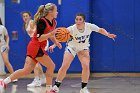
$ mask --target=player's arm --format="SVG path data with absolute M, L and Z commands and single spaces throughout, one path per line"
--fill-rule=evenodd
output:
M 34 30 L 36 26 L 35 27 L 35 22 L 32 20 L 29 25 L 30 25 L 30 29 L 33 30 Z
M 46 34 L 44 34 L 44 31 L 46 27 L 46 24 L 44 20 L 39 20 L 37 23 L 37 35 L 39 42 L 41 42 L 48 39 L 50 37 L 54 35 L 55 33 L 55 31 L 51 31 L 50 33 Z
M 53 31 L 47 34 L 42 34 L 39 38 L 39 36 L 38 34 L 39 39 L 38 37 L 39 42 L 41 42 L 48 39 L 49 38 L 51 37 L 56 33 Z
M 50 37 L 51 41 L 54 43 L 53 47 L 55 48 L 57 45 L 61 50 L 62 46 L 56 39 L 54 34 L 53 36 Z M 57 30 L 57 29 L 56 28 L 56 30 Z M 54 30 L 54 32 L 55 32 L 55 31 Z
M 47 49 L 52 53 L 53 51 L 54 53 L 54 48 L 57 46 L 54 44 L 52 45 Z
M 110 38 L 114 39 L 116 36 L 115 34 L 111 34 L 108 32 L 103 28 L 101 28 L 94 24 L 90 24 L 90 26 L 91 30 L 97 32 Z
M 99 33 L 108 37 L 113 39 L 117 36 L 115 34 L 111 34 L 108 32 L 103 28 L 99 28 L 99 32 L 98 30 Z
M 4 27 L 3 31 L 4 29 L 4 38 L 6 42 L 6 45 L 9 49 L 9 36 L 6 28 Z
M 9 46 L 9 35 L 7 33 L 5 36 L 6 45 Z

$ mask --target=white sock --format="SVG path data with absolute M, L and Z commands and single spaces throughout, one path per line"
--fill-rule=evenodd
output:
M 11 82 L 11 81 L 10 77 L 6 77 L 8 78 L 4 79 L 4 83 L 7 84 Z

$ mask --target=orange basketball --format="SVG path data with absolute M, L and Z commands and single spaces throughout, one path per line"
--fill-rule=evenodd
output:
M 55 35 L 56 39 L 60 42 L 65 42 L 69 40 L 70 38 L 70 33 L 68 29 L 64 27 L 59 27 L 61 28 L 57 28 L 59 33 L 56 33 Z

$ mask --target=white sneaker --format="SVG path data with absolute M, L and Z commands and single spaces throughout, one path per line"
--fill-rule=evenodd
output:
M 84 88 L 80 90 L 80 93 L 90 93 L 87 88 L 88 87 L 84 87 Z
M 38 80 L 34 79 L 32 83 L 28 84 L 27 87 L 40 87 L 41 85 L 41 84 L 40 80 Z
M 46 84 L 46 78 L 40 78 L 40 81 L 41 85 Z
M 58 93 L 59 92 L 59 88 L 55 85 L 56 86 L 53 86 L 50 92 L 53 93 Z
M 35 87 L 27 87 L 27 91 L 29 91 L 33 93 L 39 92 L 38 91 L 37 92 Z
M 5 92 L 6 84 L 2 81 L 4 80 L 0 80 L 0 93 L 4 93 Z
M 44 93 L 45 92 L 43 88 L 42 90 L 42 87 L 27 87 L 27 91 L 30 91 L 32 93 Z

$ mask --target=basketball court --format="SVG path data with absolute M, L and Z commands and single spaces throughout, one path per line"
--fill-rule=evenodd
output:
M 100 78 L 94 78 L 90 79 L 88 86 L 90 92 L 93 93 L 139 93 L 140 83 L 140 78 L 138 77 L 104 77 Z M 46 89 L 45 85 L 41 87 L 30 88 L 26 87 L 27 84 L 33 81 L 32 80 L 32 79 L 27 78 L 25 79 L 20 79 L 20 81 L 18 82 L 9 84 L 7 89 L 6 89 L 5 93 L 46 93 Z M 59 93 L 79 93 L 80 88 L 81 84 L 78 82 L 80 82 L 79 78 L 66 78 L 63 83 L 63 84 L 61 88 L 61 92 Z
M 55 64 L 55 74 L 53 80 L 53 85 L 54 85 L 58 72 L 62 64 L 63 60 L 64 52 L 66 51 L 72 54 L 72 52 L 66 48 L 66 41 L 71 39 L 75 40 L 82 39 L 84 40 L 77 43 L 85 43 L 84 37 L 89 37 L 90 45 L 89 50 L 90 48 L 90 78 L 87 87 L 90 93 L 140 93 L 140 32 L 140 11 L 139 13 L 140 7 L 140 0 L 0 0 L 0 17 L 4 26 L 5 26 L 9 35 L 10 40 L 9 48 L 10 46 L 9 55 L 9 60 L 11 64 L 14 69 L 14 71 L 23 68 L 24 66 L 26 54 L 27 46 L 30 40 L 31 39 L 27 33 L 24 28 L 25 26 L 23 18 L 22 12 L 27 12 L 31 13 L 31 19 L 34 19 L 34 15 L 35 15 L 37 11 L 39 6 L 42 5 L 46 8 L 45 5 L 48 3 L 54 3 L 57 7 L 58 14 L 56 19 L 57 23 L 56 29 L 57 27 L 62 32 L 55 34 L 56 39 L 61 42 L 63 49 L 55 48 L 53 54 L 47 50 L 48 54 Z M 81 77 L 82 67 L 77 55 L 67 71 L 67 76 L 63 81 L 60 87 L 60 93 L 80 93 L 81 85 Z M 71 26 L 76 23 L 76 13 L 83 13 L 86 17 L 84 21 L 93 24 L 105 29 L 109 33 L 103 35 L 95 31 L 90 35 L 85 35 L 78 37 L 79 33 L 78 35 L 75 31 L 77 38 L 73 39 L 70 34 L 69 29 L 65 29 Z M 16 82 L 9 83 L 4 93 L 46 93 L 46 86 L 45 84 L 41 86 L 37 87 L 27 87 L 27 85 L 34 81 L 34 77 L 35 79 L 33 71 L 31 74 L 20 79 Z M 0 56 L 0 79 L 4 79 L 10 75 L 7 68 L 5 66 L 4 61 L 1 54 Z M 50 40 L 48 40 L 46 49 L 54 43 Z M 115 38 L 108 38 L 110 33 L 118 36 Z M 46 69 L 45 67 L 41 65 L 41 66 L 45 74 Z M 77 28 L 80 33 L 81 29 Z M 81 30 L 85 31 L 85 27 Z M 79 50 L 81 46 L 77 46 Z M 75 46 L 72 50 L 76 50 Z M 83 58 L 86 56 L 88 55 L 84 55 Z M 87 50 L 86 48 L 82 50 Z M 56 21 L 52 21 L 52 23 Z

